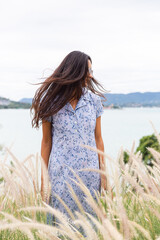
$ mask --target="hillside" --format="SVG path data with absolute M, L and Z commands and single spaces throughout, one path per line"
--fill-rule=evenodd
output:
M 135 93 L 121 94 L 109 93 L 105 94 L 105 96 L 107 99 L 107 101 L 103 102 L 103 105 L 107 107 L 111 105 L 113 105 L 113 107 L 117 106 L 122 107 L 151 107 L 155 106 L 160 107 L 160 92 L 143 92 L 145 93 L 137 92 L 133 92 Z M 24 98 L 20 100 L 20 102 L 27 103 L 32 103 L 32 98 Z M 103 101 L 103 98 L 102 99 Z
M 108 106 L 112 104 L 115 105 L 122 107 L 142 107 L 140 106 L 147 107 L 151 107 L 155 106 L 160 107 L 160 92 L 143 92 L 145 93 L 138 92 L 134 92 L 136 93 L 120 94 L 113 94 L 111 93 L 105 94 L 105 96 L 107 99 L 107 101 L 102 103 L 105 105 L 103 106 Z
M 155 107 L 160 107 L 160 92 L 143 92 L 145 93 L 137 92 L 133 92 L 135 93 L 121 94 L 109 93 L 105 94 L 105 96 L 107 99 L 108 100 L 104 102 L 102 101 L 103 104 L 105 108 L 106 107 L 112 106 L 112 108 L 130 107 L 152 107 L 157 106 Z M 0 97 L 0 109 L 18 108 L 22 108 L 26 109 L 30 108 L 32 102 L 32 98 L 23 98 L 18 101 L 13 101 L 7 98 Z
M 26 109 L 30 108 L 31 105 L 28 103 L 24 103 L 17 101 L 13 101 L 7 98 L 0 97 L 0 109 L 16 109 L 14 108 L 18 109 L 21 108 Z
M 27 103 L 32 104 L 32 98 L 23 98 L 18 101 L 22 103 Z

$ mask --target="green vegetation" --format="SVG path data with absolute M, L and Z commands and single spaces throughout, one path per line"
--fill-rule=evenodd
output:
M 31 106 L 31 104 L 27 103 L 20 102 L 16 101 L 12 101 L 7 98 L 4 98 L 0 97 L 0 109 L 20 109 L 18 108 L 29 109 Z
M 153 135 L 144 136 L 140 139 L 139 144 L 139 146 L 137 148 L 135 152 L 135 154 L 140 151 L 142 155 L 142 160 L 145 164 L 151 166 L 152 168 L 154 159 L 152 155 L 147 148 L 152 148 L 157 151 L 160 152 L 160 146 L 158 141 L 155 135 L 156 134 L 151 134 Z M 124 153 L 124 161 L 126 164 L 129 160 L 129 156 L 125 151 Z
M 12 101 L 10 104 L 6 105 L 0 105 L 0 109 L 20 109 L 18 108 L 28 109 L 32 106 L 28 103 L 14 102 Z
M 4 146 L 0 145 L 0 151 L 2 151 L 3 147 Z
M 137 149 L 136 148 L 136 152 L 140 151 L 142 154 L 143 158 L 142 158 L 145 164 L 152 166 L 153 166 L 152 160 L 153 162 L 153 157 L 151 153 L 149 152 L 147 148 L 150 147 L 154 149 L 159 152 L 160 152 L 160 146 L 156 137 L 153 133 L 152 135 L 142 137 L 140 140 L 140 143 Z

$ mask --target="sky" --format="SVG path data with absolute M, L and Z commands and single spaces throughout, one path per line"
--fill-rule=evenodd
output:
M 41 85 L 32 85 L 44 80 L 40 78 L 49 76 L 69 52 L 76 50 L 82 51 L 89 55 L 92 59 L 92 66 L 94 73 L 94 77 L 102 84 L 105 89 L 111 93 L 150 92 L 160 92 L 160 0 L 109 0 L 83 0 L 79 1 L 75 0 L 26 0 L 6 0 L 1 2 L 0 13 L 0 50 L 1 54 L 0 61 L 0 96 L 8 98 L 18 101 L 22 98 L 32 98 L 36 90 Z

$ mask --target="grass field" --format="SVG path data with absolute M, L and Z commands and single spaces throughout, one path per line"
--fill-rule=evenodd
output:
M 38 154 L 36 156 L 30 155 L 25 161 L 20 162 L 8 148 L 7 153 L 12 157 L 12 164 L 7 164 L 7 156 L 0 160 L 0 176 L 1 180 L 0 185 L 0 239 L 14 239 L 19 240 L 38 239 L 36 240 L 45 239 L 72 239 L 77 240 L 81 239 L 98 240 L 104 240 L 113 239 L 117 240 L 126 239 L 153 239 L 160 240 L 160 153 L 151 148 L 148 148 L 154 159 L 152 168 L 143 164 L 141 153 L 134 154 L 134 143 L 131 151 L 126 151 L 130 156 L 128 164 L 124 164 L 123 157 L 124 152 L 122 147 L 116 159 L 111 159 L 108 155 L 104 154 L 105 158 L 109 160 L 112 164 L 112 172 L 109 176 L 107 168 L 105 172 L 99 171 L 99 173 L 106 175 L 107 183 L 107 191 L 97 192 L 97 201 L 95 201 L 87 188 L 76 174 L 77 179 L 77 183 L 86 195 L 86 200 L 94 210 L 96 217 L 84 212 L 80 203 L 77 199 L 72 190 L 71 191 L 76 202 L 79 207 L 79 212 L 69 212 L 71 221 L 62 213 L 57 209 L 51 208 L 48 204 L 51 187 L 47 173 L 47 168 L 46 170 L 44 202 L 41 197 L 39 175 L 40 177 L 39 166 L 44 163 Z M 60 222 L 59 226 L 46 225 L 46 217 L 47 213 L 54 214 Z M 160 145 L 160 137 L 154 128 L 154 130 Z M 111 186 L 109 179 L 112 179 L 113 185 Z M 88 146 L 85 147 L 98 151 Z

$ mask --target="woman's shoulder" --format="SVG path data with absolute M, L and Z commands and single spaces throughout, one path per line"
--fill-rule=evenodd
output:
M 88 95 L 89 99 L 90 99 L 95 103 L 100 100 L 101 100 L 100 96 L 96 94 L 90 90 L 88 90 Z
M 90 90 L 90 94 L 89 92 L 91 99 L 92 97 L 93 104 L 95 108 L 96 112 L 96 118 L 97 118 L 103 114 L 104 112 L 102 101 L 100 96 L 96 94 L 91 91 Z

